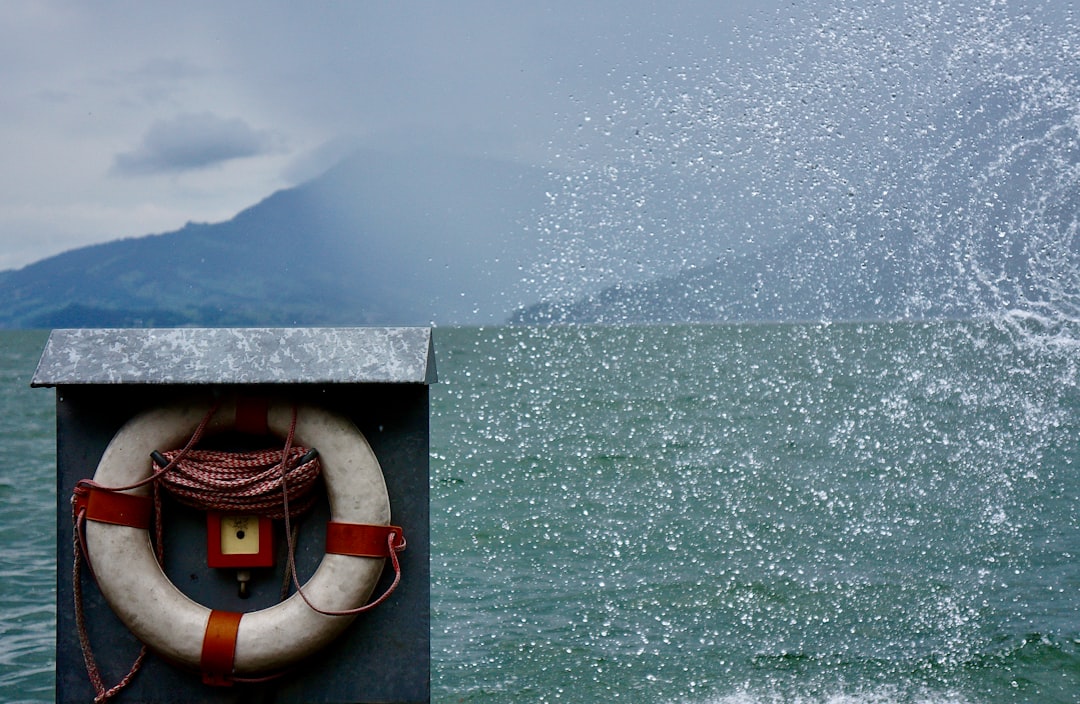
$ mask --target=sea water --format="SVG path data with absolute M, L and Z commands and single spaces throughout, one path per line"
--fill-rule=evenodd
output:
M 40 332 L 0 332 L 0 503 L 0 651 L 0 699 L 11 702 L 52 702 L 53 694 L 55 625 L 56 519 L 55 416 L 53 394 L 28 386 L 47 335 Z
M 971 323 L 606 327 L 448 331 L 441 336 L 433 486 L 435 690 L 440 701 L 823 702 L 1072 702 L 1080 699 L 1080 525 L 1077 498 L 1080 428 L 1076 349 L 1058 357 L 1022 350 L 1007 331 Z
M 439 383 L 432 387 L 432 690 L 434 702 L 646 702 L 686 704 L 1075 702 L 1080 699 L 1080 351 L 1061 342 L 1032 344 L 1007 324 L 903 323 L 436 329 Z M 27 387 L 45 338 L 41 332 L 0 333 L 2 554 L 0 558 L 0 700 L 52 702 L 54 622 L 55 604 L 56 515 L 53 392 Z

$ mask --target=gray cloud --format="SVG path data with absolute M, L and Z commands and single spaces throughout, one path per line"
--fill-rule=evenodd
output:
M 133 151 L 117 154 L 113 164 L 113 172 L 120 175 L 138 175 L 187 171 L 206 168 L 229 160 L 256 156 L 274 152 L 276 148 L 276 140 L 270 132 L 255 129 L 239 118 L 224 118 L 208 113 L 182 114 L 171 119 L 155 121 L 144 135 L 140 144 Z

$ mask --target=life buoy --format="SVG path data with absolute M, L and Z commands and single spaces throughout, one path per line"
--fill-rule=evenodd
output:
M 85 551 L 102 595 L 122 623 L 142 642 L 168 660 L 203 671 L 205 680 L 208 668 L 231 672 L 211 672 L 212 678 L 251 677 L 284 669 L 324 647 L 348 626 L 355 616 L 327 615 L 309 606 L 308 601 L 327 611 L 350 611 L 367 602 L 383 570 L 386 555 L 377 558 L 378 552 L 327 553 L 303 588 L 307 602 L 298 593 L 266 609 L 238 614 L 215 611 L 188 598 L 169 579 L 158 564 L 147 528 L 138 521 L 96 519 L 90 514 L 85 526 Z M 296 406 L 295 442 L 319 449 L 331 515 L 331 525 L 338 527 L 390 527 L 390 505 L 380 465 L 365 438 L 350 420 L 339 414 L 311 405 Z M 122 488 L 146 479 L 151 475 L 150 453 L 158 448 L 182 446 L 209 411 L 209 403 L 185 402 L 144 411 L 125 424 L 110 441 L 94 474 L 94 484 Z M 292 423 L 294 405 L 281 402 L 266 403 L 265 427 L 284 438 Z M 206 432 L 228 430 L 237 426 L 237 402 L 225 402 L 214 413 Z M 111 499 L 149 495 L 148 485 L 113 495 Z M 230 662 L 207 665 L 207 657 L 221 659 L 221 649 Z

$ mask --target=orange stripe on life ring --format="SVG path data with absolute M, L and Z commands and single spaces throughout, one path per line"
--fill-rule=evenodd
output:
M 390 556 L 389 536 L 392 531 L 396 536 L 395 550 L 400 551 L 405 545 L 402 529 L 396 526 L 360 524 L 329 521 L 326 527 L 326 553 L 364 557 L 386 558 Z
M 236 405 L 235 422 L 234 426 L 236 431 L 247 434 L 256 435 L 269 435 L 268 419 L 269 403 L 266 399 L 252 398 L 238 398 Z
M 152 511 L 152 501 L 147 497 L 106 490 L 92 487 L 89 492 L 86 508 L 86 518 L 94 521 L 143 529 L 148 529 Z
M 204 637 L 200 663 L 204 684 L 219 686 L 231 686 L 236 644 L 239 626 L 243 613 L 215 610 L 211 610 Z

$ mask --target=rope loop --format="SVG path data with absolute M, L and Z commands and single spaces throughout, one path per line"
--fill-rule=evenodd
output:
M 395 574 L 394 580 L 380 596 L 364 605 L 352 609 L 342 610 L 331 610 L 323 609 L 313 604 L 302 590 L 295 567 L 293 538 L 288 528 L 288 520 L 286 517 L 286 533 L 288 544 L 288 551 L 289 569 L 295 589 L 307 606 L 318 613 L 329 616 L 353 616 L 370 610 L 387 600 L 401 582 L 401 568 L 398 554 L 406 548 L 407 544 L 403 534 L 399 534 L 395 531 L 390 531 L 387 536 L 387 542 L 388 552 Z

